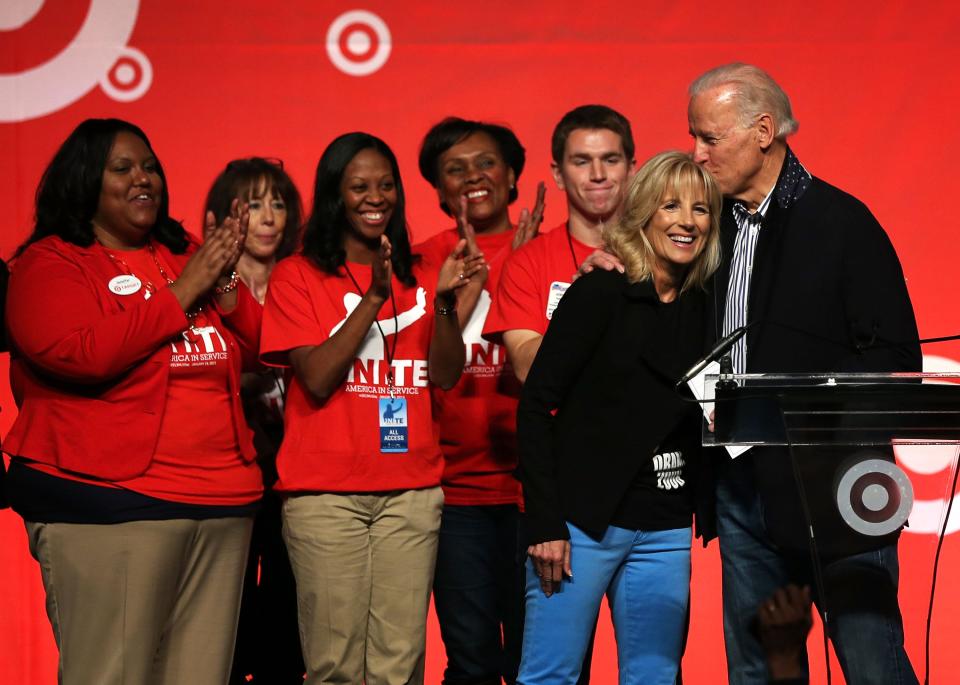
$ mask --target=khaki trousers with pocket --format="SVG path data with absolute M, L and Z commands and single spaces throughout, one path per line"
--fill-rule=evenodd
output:
M 252 524 L 251 518 L 222 518 L 203 520 L 138 521 L 105 525 L 26 522 L 31 553 L 40 565 L 46 596 L 46 608 L 60 652 L 59 682 L 63 685 L 226 685 L 230 672 L 242 584 Z
M 301 641 L 307 670 L 307 685 L 342 683 L 374 685 L 418 685 L 422 683 L 428 606 L 433 577 L 443 496 L 440 487 L 425 489 L 369 494 L 321 494 L 288 497 L 283 504 L 283 534 L 296 580 Z

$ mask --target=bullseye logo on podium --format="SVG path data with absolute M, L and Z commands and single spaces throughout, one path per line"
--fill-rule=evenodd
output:
M 143 96 L 151 86 L 153 75 L 151 63 L 143 52 L 127 44 L 137 21 L 140 0 L 90 0 L 90 6 L 82 25 L 67 45 L 54 56 L 42 63 L 15 73 L 0 74 L 0 123 L 20 122 L 41 117 L 67 107 L 98 86 L 112 99 L 121 102 L 130 102 Z M 15 0 L 11 2 L 0 2 L 0 31 L 11 32 L 23 29 L 44 10 L 45 0 Z

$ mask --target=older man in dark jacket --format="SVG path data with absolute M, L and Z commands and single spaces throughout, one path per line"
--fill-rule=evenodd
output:
M 786 93 L 764 71 L 749 65 L 731 64 L 706 72 L 691 85 L 688 117 L 697 161 L 715 175 L 725 196 L 721 227 L 725 260 L 716 276 L 711 329 L 718 336 L 750 323 L 750 331 L 731 351 L 736 372 L 920 371 L 921 363 L 916 323 L 899 261 L 885 232 L 863 203 L 812 175 L 802 165 L 785 141 L 797 128 Z M 723 458 L 717 488 L 717 513 L 723 571 L 724 623 L 730 684 L 742 685 L 768 682 L 763 650 L 751 626 L 762 602 L 785 583 L 813 584 L 813 574 L 802 510 L 787 451 L 755 448 L 733 461 Z M 895 535 L 872 544 L 868 541 L 828 550 L 821 566 L 825 596 L 814 599 L 829 610 L 830 634 L 848 683 L 917 683 L 904 648 L 902 622 L 897 600 L 898 564 Z M 829 497 L 830 480 L 822 477 L 814 482 L 823 491 L 812 496 Z

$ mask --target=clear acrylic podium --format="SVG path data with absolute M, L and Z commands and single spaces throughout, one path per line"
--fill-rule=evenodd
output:
M 822 557 L 842 556 L 890 544 L 907 520 L 913 500 L 910 478 L 894 463 L 893 446 L 898 443 L 929 445 L 960 444 L 960 373 L 851 373 L 767 374 L 707 374 L 705 396 L 714 398 L 714 431 L 703 430 L 703 446 L 754 446 L 743 458 L 751 459 L 772 539 L 787 551 L 808 552 L 812 535 Z

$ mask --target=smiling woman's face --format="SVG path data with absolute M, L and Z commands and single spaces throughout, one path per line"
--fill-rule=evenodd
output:
M 118 133 L 111 148 L 103 173 L 101 188 L 97 209 L 92 220 L 95 235 L 105 246 L 123 249 L 143 245 L 156 222 L 162 195 L 163 183 L 156 158 L 143 139 L 132 133 L 125 131 Z
M 680 188 L 667 190 L 661 198 L 656 211 L 643 230 L 653 250 L 657 264 L 670 271 L 686 270 L 700 254 L 706 246 L 711 224 L 710 206 L 703 186 L 692 187 L 688 186 Z
M 340 188 L 347 220 L 350 228 L 345 240 L 346 243 L 360 243 L 369 249 L 376 249 L 380 238 L 386 229 L 398 200 L 398 194 L 396 182 L 390 162 L 383 154 L 371 148 L 366 148 L 357 153 L 344 170 Z
M 516 180 L 513 170 L 506 164 L 495 141 L 486 133 L 476 132 L 444 151 L 439 158 L 438 193 L 440 201 L 456 216 L 459 212 L 461 198 L 466 198 L 468 219 L 475 229 L 482 232 L 505 222 L 509 223 L 508 210 L 510 191 Z

